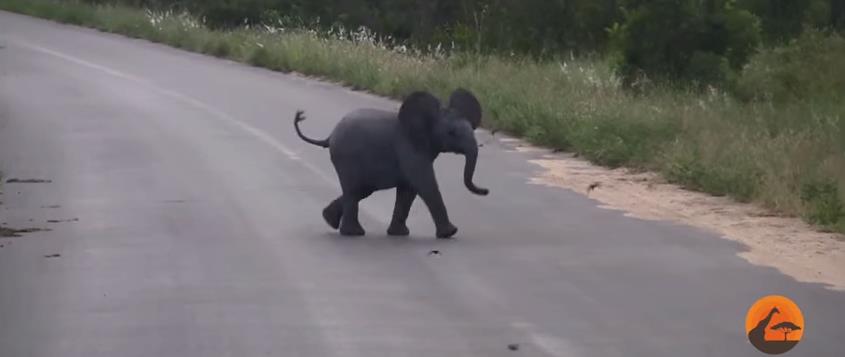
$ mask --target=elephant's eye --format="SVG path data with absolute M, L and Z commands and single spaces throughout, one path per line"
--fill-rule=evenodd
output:
M 457 131 L 454 129 L 449 129 L 448 134 L 448 135 L 453 137 L 457 137 Z

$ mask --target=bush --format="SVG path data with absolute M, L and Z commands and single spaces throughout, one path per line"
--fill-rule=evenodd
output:
M 813 223 L 825 226 L 831 226 L 837 224 L 845 215 L 845 210 L 843 206 L 837 186 L 834 182 L 826 180 L 827 181 L 805 183 L 802 188 L 801 195 L 802 201 L 805 205 L 807 220 Z
M 816 27 L 823 27 L 836 24 L 836 4 L 843 2 L 839 0 L 737 0 L 738 6 L 753 12 L 761 18 L 761 25 L 767 44 L 779 44 L 800 35 L 805 25 L 809 24 Z
M 771 100 L 778 102 L 826 98 L 837 99 L 845 98 L 845 70 L 841 70 L 845 64 L 845 37 L 836 33 L 828 33 L 808 28 L 803 35 L 783 46 L 764 49 L 752 57 L 738 81 L 736 91 L 739 97 L 748 100 Z
M 629 83 L 640 73 L 653 77 L 667 79 L 691 79 L 707 83 L 722 83 L 733 76 L 733 72 L 740 69 L 759 42 L 760 32 L 758 18 L 747 11 L 735 8 L 729 0 L 704 2 L 693 0 L 628 0 L 627 8 L 632 9 L 626 13 L 624 22 L 612 30 L 612 48 L 619 53 L 617 67 Z M 720 4 L 709 9 L 703 3 Z
M 246 25 L 250 25 L 258 23 L 265 18 L 265 9 L 269 6 L 264 0 L 213 0 L 205 3 L 197 9 L 197 13 L 203 18 L 206 25 L 213 29 L 230 29 Z
M 732 76 L 733 73 L 730 67 L 727 59 L 723 56 L 709 52 L 696 51 L 692 56 L 686 70 L 686 75 L 695 80 L 705 84 L 714 83 L 727 83 Z

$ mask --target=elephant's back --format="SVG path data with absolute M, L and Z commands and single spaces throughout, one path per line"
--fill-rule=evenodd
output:
M 332 133 L 330 147 L 331 159 L 340 175 L 356 182 L 365 182 L 370 189 L 382 189 L 396 186 L 398 179 L 398 165 L 394 145 L 399 123 L 393 112 L 364 109 L 350 113 L 339 122 Z
M 396 113 L 388 111 L 375 109 L 359 109 L 344 116 L 334 129 L 331 135 L 331 147 L 336 147 L 344 152 L 349 152 L 379 147 L 391 144 L 399 123 L 396 117 Z

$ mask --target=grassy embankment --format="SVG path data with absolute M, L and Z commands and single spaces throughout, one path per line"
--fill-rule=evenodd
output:
M 689 188 L 760 204 L 783 214 L 798 215 L 819 226 L 845 232 L 842 202 L 845 198 L 845 73 L 838 67 L 845 62 L 845 40 L 835 36 L 808 35 L 788 47 L 761 50 L 742 73 L 735 89 L 728 92 L 713 90 L 703 94 L 653 86 L 637 96 L 621 88 L 621 82 L 605 61 L 568 58 L 545 62 L 493 56 L 425 54 L 380 43 L 367 33 L 319 34 L 315 31 L 270 28 L 211 31 L 190 15 L 152 12 L 120 6 L 100 6 L 45 0 L 0 0 L 0 8 L 30 15 L 100 29 L 277 70 L 319 76 L 395 98 L 417 89 L 427 89 L 441 96 L 460 85 L 474 90 L 486 108 L 486 125 L 527 138 L 530 142 L 575 152 L 597 164 L 658 171 L 670 180 Z

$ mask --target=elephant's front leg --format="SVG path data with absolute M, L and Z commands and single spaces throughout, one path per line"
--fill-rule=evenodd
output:
M 406 177 L 413 188 L 422 199 L 428 208 L 436 226 L 436 234 L 437 238 L 450 238 L 459 230 L 450 222 L 446 208 L 443 202 L 434 171 L 432 162 L 417 161 L 409 164 L 405 169 Z
M 387 231 L 387 235 L 398 236 L 406 236 L 409 234 L 409 230 L 406 224 L 406 220 L 409 214 L 410 209 L 417 194 L 413 189 L 408 186 L 399 185 L 396 189 L 396 200 L 392 219 L 389 227 Z

